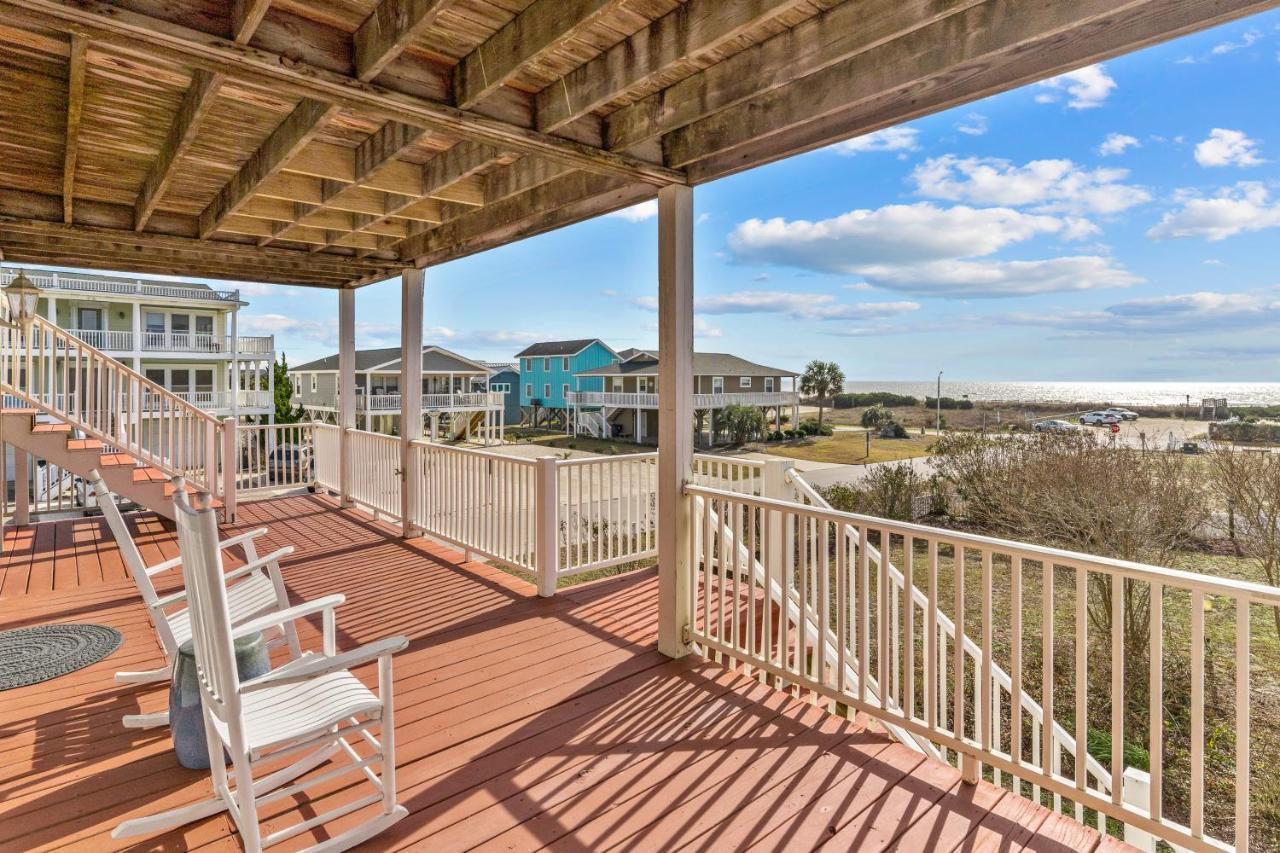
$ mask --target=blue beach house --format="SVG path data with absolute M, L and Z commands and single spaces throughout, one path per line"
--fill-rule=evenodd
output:
M 520 406 L 525 411 L 530 425 L 568 424 L 569 394 L 573 392 L 603 390 L 603 376 L 581 376 L 584 372 L 616 363 L 619 359 L 618 354 L 599 339 L 580 339 L 536 343 L 517 354 L 520 377 Z

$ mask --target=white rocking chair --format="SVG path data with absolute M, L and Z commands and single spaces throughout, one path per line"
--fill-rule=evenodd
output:
M 152 580 L 155 576 L 181 566 L 181 556 L 147 567 L 115 499 L 96 469 L 90 472 L 89 480 L 128 570 L 147 608 L 149 617 L 156 629 L 165 658 L 165 666 L 153 670 L 116 673 L 115 681 L 122 684 L 164 682 L 170 679 L 174 660 L 181 645 L 191 639 L 189 608 L 185 607 L 187 593 L 184 589 L 160 597 Z M 261 528 L 220 541 L 220 549 L 242 546 L 247 563 L 226 574 L 227 596 L 233 625 L 271 611 L 287 609 L 290 605 L 278 561 L 293 552 L 292 547 L 282 548 L 263 558 L 258 558 L 254 540 L 267 533 L 267 528 Z M 124 715 L 123 724 L 129 728 L 149 728 L 168 724 L 168 712 Z M 302 654 L 294 624 L 283 625 L 283 641 L 287 643 L 292 657 L 297 658 Z M 280 644 L 278 636 L 270 646 Z
M 208 495 L 196 495 L 194 507 L 180 487 L 174 496 L 184 578 L 190 598 L 191 625 L 215 795 L 211 800 L 120 823 L 112 834 L 117 839 L 161 832 L 226 810 L 237 826 L 244 848 L 251 853 L 364 808 L 381 804 L 379 815 L 312 848 L 327 851 L 344 850 L 369 839 L 408 814 L 396 801 L 394 749 L 392 654 L 407 647 L 407 637 L 388 638 L 336 655 L 334 608 L 345 600 L 338 594 L 232 626 L 228 593 L 224 585 L 216 517 Z M 308 653 L 257 678 L 241 682 L 236 671 L 233 640 L 316 612 L 323 612 L 323 654 Z M 257 807 L 294 796 L 310 787 L 352 772 L 361 774 L 376 791 L 262 837 Z M 370 692 L 348 669 L 377 660 L 379 693 Z M 288 784 L 333 756 L 350 760 L 298 783 Z M 361 758 L 347 738 L 358 735 L 372 749 L 368 758 Z M 289 756 L 294 762 L 254 779 L 253 772 Z M 232 761 L 230 773 L 224 763 L 224 748 Z M 378 739 L 370 732 L 377 725 Z

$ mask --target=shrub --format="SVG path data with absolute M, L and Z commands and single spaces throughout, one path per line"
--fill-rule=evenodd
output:
M 944 410 L 970 410 L 974 408 L 974 402 L 967 399 L 958 399 L 945 396 L 941 398 L 941 408 Z M 926 408 L 935 409 L 938 405 L 938 398 L 926 397 L 925 403 Z
M 894 416 L 892 412 L 882 404 L 876 404 L 864 410 L 861 416 L 860 421 L 862 426 L 868 428 L 874 428 L 886 425 L 894 421 Z
M 932 503 L 931 480 L 923 476 L 909 463 L 874 466 L 858 484 L 837 484 L 818 490 L 833 508 L 842 511 L 859 513 L 903 521 L 913 521 L 928 502 Z
M 864 407 L 878 405 L 889 407 L 913 407 L 919 405 L 919 399 L 912 396 L 896 394 L 888 392 L 863 392 L 861 393 L 844 393 L 836 395 L 834 399 L 834 407 L 838 409 Z
M 907 430 L 901 424 L 891 420 L 880 428 L 878 434 L 880 438 L 897 439 L 903 439 L 908 437 Z
M 781 431 L 774 431 L 769 435 L 768 440 L 774 442 L 781 442 L 784 438 L 784 433 Z
M 767 427 L 763 411 L 755 407 L 736 405 L 732 405 L 724 408 L 720 413 L 717 423 L 729 436 L 733 443 L 741 444 L 764 433 Z
M 819 423 L 817 419 L 808 418 L 801 421 L 798 426 L 797 431 L 800 436 L 830 436 L 834 433 L 831 425 L 826 423 Z

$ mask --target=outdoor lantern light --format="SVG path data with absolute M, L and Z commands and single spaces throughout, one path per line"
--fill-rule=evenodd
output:
M 36 315 L 36 310 L 40 292 L 39 288 L 26 276 L 24 271 L 19 270 L 18 274 L 4 290 L 9 309 L 11 322 L 25 326 L 29 325 Z

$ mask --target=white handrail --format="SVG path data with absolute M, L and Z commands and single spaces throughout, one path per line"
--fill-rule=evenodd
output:
M 195 485 L 213 491 L 217 490 L 217 438 L 221 424 L 212 416 L 39 315 L 26 328 L 0 327 L 0 385 L 4 392 L 168 474 L 184 476 Z

